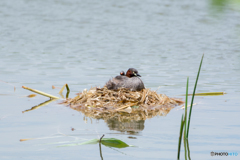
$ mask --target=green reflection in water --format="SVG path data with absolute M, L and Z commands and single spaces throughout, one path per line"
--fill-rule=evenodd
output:
M 225 7 L 227 3 L 227 0 L 213 0 L 209 1 L 211 2 L 212 9 L 214 9 L 214 10 L 219 12 L 223 12 Z
M 231 9 L 240 11 L 240 0 L 211 0 L 209 1 L 211 10 L 215 13 L 218 12 L 218 13 L 222 13 L 226 11 L 227 9 Z

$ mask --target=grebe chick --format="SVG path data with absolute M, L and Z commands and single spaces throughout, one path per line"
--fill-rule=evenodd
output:
M 125 72 L 123 71 L 121 71 L 120 74 L 121 76 L 125 76 Z

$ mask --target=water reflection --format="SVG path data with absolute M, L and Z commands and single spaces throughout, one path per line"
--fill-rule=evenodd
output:
M 103 119 L 107 124 L 110 130 L 115 130 L 121 132 L 126 132 L 131 135 L 135 135 L 144 130 L 144 123 L 146 119 L 152 118 L 156 116 L 165 116 L 177 105 L 184 103 L 183 101 L 174 98 L 170 98 L 165 95 L 161 94 L 157 94 L 156 92 L 145 89 L 140 92 L 134 92 L 124 89 L 126 90 L 111 91 L 107 89 L 94 88 L 88 92 L 85 90 L 77 96 L 73 98 L 66 98 L 62 103 L 68 106 L 73 109 L 81 112 L 87 117 L 94 119 Z M 46 105 L 57 99 L 51 99 L 47 101 L 35 106 L 30 109 L 23 111 L 23 113 L 34 110 L 42 106 Z M 63 87 L 59 93 L 62 94 L 63 89 L 66 87 L 68 91 L 66 97 L 68 97 L 70 91 L 66 83 Z
M 22 113 L 23 113 L 34 110 L 49 104 L 50 103 L 57 100 L 58 99 L 50 99 L 44 102 L 34 106 L 30 109 L 24 110 L 26 111 L 22 111 Z
M 104 134 L 100 139 L 99 143 L 99 147 L 101 160 L 103 160 L 102 152 L 101 147 L 101 141 L 104 136 Z
M 95 119 L 103 119 L 107 124 L 110 130 L 115 130 L 121 132 L 126 132 L 131 135 L 136 135 L 140 132 L 144 130 L 144 124 L 146 119 L 148 119 L 152 118 L 156 116 L 165 116 L 169 113 L 171 109 L 172 109 L 177 105 L 165 105 L 161 106 L 156 106 L 152 108 L 154 109 L 150 112 L 145 111 L 136 113 L 129 113 L 121 112 L 109 113 L 111 112 L 102 113 L 97 116 L 93 114 L 90 114 L 84 110 L 83 111 L 80 107 L 72 106 L 69 107 L 80 112 L 84 114 L 86 117 L 84 117 L 84 121 L 87 122 L 87 118 L 88 116 L 91 120 L 92 123 L 92 118 Z M 28 109 L 24 111 L 21 112 L 23 113 L 28 112 L 49 104 L 57 99 L 51 99 L 44 102 L 34 106 L 30 109 Z M 134 109 L 135 108 L 131 109 L 134 110 Z
M 211 0 L 210 2 L 212 9 L 213 9 L 218 12 L 223 12 L 227 3 L 227 0 Z
M 122 122 L 118 121 L 118 119 L 114 118 L 107 120 L 106 122 L 110 130 L 114 130 L 122 132 L 127 132 L 128 134 L 135 135 L 139 133 L 139 132 L 144 130 L 144 126 L 145 120 L 140 120 L 138 121 L 134 120 Z
M 212 1 L 208 1 L 210 2 L 210 6 L 212 11 L 221 13 L 229 9 L 229 8 L 233 8 L 235 10 L 239 10 L 240 12 L 240 1 L 238 0 L 210 0 Z
M 110 130 L 113 130 L 121 132 L 125 132 L 128 134 L 132 135 L 136 135 L 140 132 L 144 130 L 144 124 L 146 119 L 148 119 L 152 118 L 156 116 L 166 116 L 170 111 L 171 110 L 177 106 L 175 105 L 164 105 L 160 106 L 154 106 L 151 111 L 136 111 L 136 109 L 132 108 L 133 112 L 132 113 L 120 112 L 115 112 L 113 113 L 109 112 L 105 112 L 96 114 L 91 114 L 81 107 L 71 106 L 69 107 L 80 112 L 91 119 L 103 119 L 107 124 Z

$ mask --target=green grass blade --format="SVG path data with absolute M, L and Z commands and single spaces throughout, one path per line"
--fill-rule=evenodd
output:
M 184 119 L 185 123 L 184 130 L 185 135 L 184 133 L 184 138 L 187 138 L 186 132 L 187 134 L 186 130 L 187 132 L 186 128 L 187 130 L 187 112 L 188 98 L 188 91 L 189 77 L 187 79 L 186 90 L 185 103 L 185 121 Z
M 182 117 L 181 121 L 180 134 L 179 138 L 178 151 L 178 160 L 179 160 L 180 156 L 181 141 L 182 137 L 183 128 L 184 126 L 184 137 L 183 135 L 184 139 L 184 143 L 185 155 L 185 159 L 187 154 L 186 147 L 186 142 L 185 144 L 186 135 L 186 130 L 187 120 L 186 122 L 187 118 L 187 112 L 188 96 L 188 91 L 189 77 L 187 79 L 186 89 L 186 93 L 185 106 L 185 110 L 184 121 L 183 118 L 183 114 Z
M 182 133 L 184 124 L 183 115 L 182 115 L 180 127 L 179 139 L 178 146 L 178 154 L 177 159 L 179 160 L 180 156 L 181 145 L 182 137 Z
M 186 140 L 187 140 L 184 136 L 184 146 L 185 156 L 185 160 L 187 160 L 187 151 Z M 184 130 L 184 135 L 186 135 L 185 131 Z
M 188 139 L 189 131 L 190 121 L 191 117 L 192 109 L 194 98 L 195 93 L 197 86 L 197 84 L 200 72 L 202 64 L 203 58 L 204 58 L 204 54 L 203 54 L 200 64 L 197 76 L 194 88 L 193 93 L 192 99 L 191 102 L 190 111 L 189 112 L 188 123 L 186 136 Z
M 187 138 L 186 140 L 187 144 L 186 142 L 187 147 L 188 155 L 189 160 L 191 160 L 190 154 L 189 143 Z
M 187 131 L 186 133 L 187 129 L 187 111 L 188 97 L 188 91 L 189 77 L 187 79 L 186 89 L 185 104 L 185 117 L 183 118 L 185 118 L 184 122 L 185 120 L 184 129 L 184 145 L 185 155 L 185 159 L 187 160 L 187 148 L 186 144 L 187 134 L 186 135 Z

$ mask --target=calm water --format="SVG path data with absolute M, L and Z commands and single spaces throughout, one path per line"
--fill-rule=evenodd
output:
M 139 124 L 138 133 L 118 131 L 117 127 L 112 127 L 113 123 L 86 118 L 80 113 L 56 102 L 29 112 L 21 112 L 47 100 L 47 98 L 39 95 L 30 99 L 25 96 L 33 93 L 21 88 L 22 85 L 43 91 L 58 96 L 59 89 L 52 89 L 52 85 L 61 88 L 66 82 L 71 90 L 70 97 L 74 97 L 76 93 L 92 86 L 103 86 L 110 78 L 131 67 L 137 68 L 142 77 L 146 87 L 155 90 L 160 86 L 159 93 L 163 93 L 171 97 L 183 98 L 180 94 L 184 94 L 187 76 L 190 78 L 190 93 L 192 91 L 201 57 L 204 52 L 205 56 L 198 85 L 197 92 L 227 92 L 225 96 L 196 97 L 192 115 L 189 140 L 192 159 L 239 159 L 240 155 L 230 157 L 211 157 L 209 152 L 236 152 L 240 154 L 240 121 L 239 117 L 240 89 L 240 1 L 211 0 L 195 1 L 186 0 L 178 1 L 139 1 L 134 0 L 126 1 L 90 1 L 64 0 L 47 1 L 1 0 L 0 5 L 0 73 L 0 159 L 11 159 L 100 159 L 99 145 L 89 145 L 69 147 L 56 147 L 60 145 L 78 143 L 101 137 L 104 133 L 106 138 L 117 138 L 129 144 L 137 146 L 118 150 L 102 146 L 103 159 L 176 159 L 180 120 L 183 112 L 178 107 L 170 111 L 167 116 L 155 117 Z M 23 142 L 18 140 L 27 138 L 39 138 Z M 182 149 L 181 155 L 183 160 L 184 153 Z M 13 86 L 17 87 L 15 92 Z

